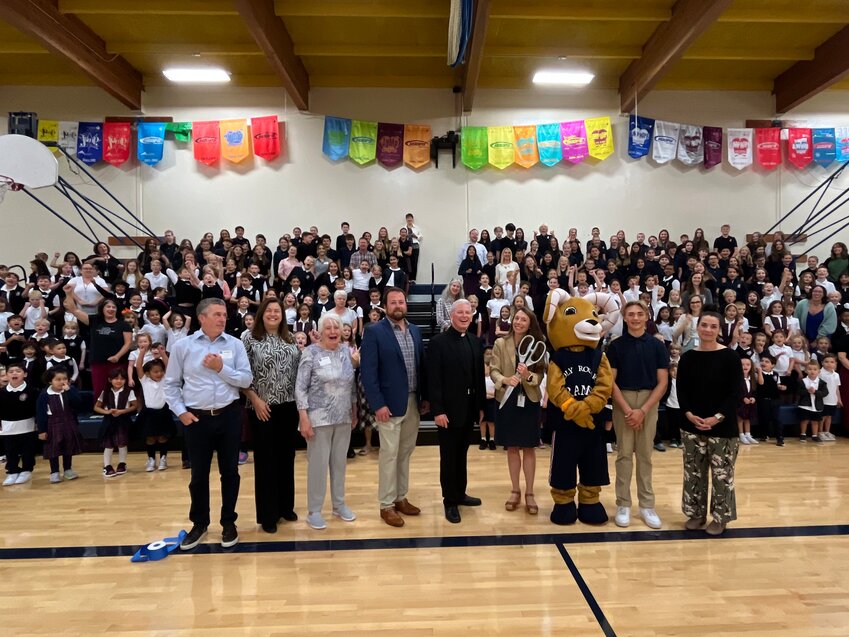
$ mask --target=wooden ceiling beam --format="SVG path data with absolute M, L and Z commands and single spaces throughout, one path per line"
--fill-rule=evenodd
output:
M 163 55 L 193 55 L 244 56 L 260 56 L 264 55 L 255 42 L 243 43 L 186 42 L 134 41 L 110 41 L 105 44 L 109 52 L 122 54 Z M 3 47 L 0 43 L 0 53 Z
M 61 14 L 52 0 L 0 0 L 0 14 L 6 22 L 32 37 L 40 44 L 68 61 L 111 95 L 133 110 L 140 110 L 143 87 L 142 74 L 122 57 L 109 54 L 102 39 L 75 16 Z
M 702 35 L 731 4 L 733 0 L 678 0 L 673 7 L 671 19 L 658 27 L 645 44 L 641 58 L 631 63 L 620 78 L 619 87 L 621 112 L 626 113 L 633 110 L 638 100 L 642 99 L 658 82 L 674 63 L 680 59 L 692 43 Z
M 668 20 L 671 14 L 667 3 L 660 0 L 653 6 L 630 6 L 630 2 L 611 2 L 603 0 L 584 0 L 580 2 L 571 2 L 567 5 L 563 3 L 550 0 L 535 0 L 520 2 L 513 0 L 493 0 L 492 4 L 491 17 L 499 19 L 534 20 L 604 21 L 637 21 L 660 22 Z
M 813 60 L 798 62 L 776 78 L 773 87 L 776 105 L 776 113 L 786 113 L 820 92 L 849 76 L 849 26 L 848 25 L 815 49 Z
M 274 12 L 274 0 L 234 0 L 234 4 L 251 34 L 259 47 L 265 54 L 272 67 L 280 78 L 288 94 L 300 110 L 308 110 L 310 85 L 308 73 L 301 59 L 296 55 L 292 39 L 284 23 Z
M 231 0 L 120 0 L 58 0 L 59 11 L 64 14 L 87 15 L 140 15 L 163 16 L 203 16 L 207 15 L 234 16 L 239 15 Z
M 366 2 L 359 0 L 323 0 L 319 2 L 314 0 L 275 0 L 275 10 L 278 16 L 285 17 L 342 17 L 365 18 L 394 18 L 439 19 L 448 20 L 451 0 L 370 0 Z
M 490 0 L 475 0 L 472 30 L 466 53 L 466 60 L 463 66 L 461 87 L 463 107 L 463 112 L 471 112 L 480 74 L 491 6 Z

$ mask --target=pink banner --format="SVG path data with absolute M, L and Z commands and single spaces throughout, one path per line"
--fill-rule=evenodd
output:
M 400 124 L 378 122 L 376 156 L 378 162 L 387 167 L 393 167 L 401 164 L 403 159 L 404 125 Z
M 563 159 L 575 164 L 582 162 L 589 154 L 587 139 L 584 120 L 568 122 L 561 122 L 561 138 Z

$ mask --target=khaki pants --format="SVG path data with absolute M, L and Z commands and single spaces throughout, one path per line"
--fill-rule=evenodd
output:
M 411 455 L 415 448 L 420 420 L 418 400 L 415 393 L 409 393 L 405 416 L 391 417 L 386 423 L 375 422 L 375 426 L 378 430 L 380 439 L 379 462 L 379 477 L 378 496 L 381 508 L 390 507 L 396 502 L 406 498 L 409 485 L 409 468 Z
M 653 441 L 656 433 L 658 412 L 656 406 L 646 413 L 643 428 L 637 432 L 625 423 L 625 414 L 614 401 L 613 420 L 618 446 L 618 453 L 615 464 L 616 472 L 615 492 L 617 506 L 631 507 L 631 496 L 630 489 L 634 455 L 636 454 L 636 470 L 638 503 L 641 508 L 655 508 L 655 500 L 652 485 L 652 461 Z M 627 404 L 633 408 L 639 408 L 649 397 L 651 390 L 630 391 L 626 390 L 621 392 Z

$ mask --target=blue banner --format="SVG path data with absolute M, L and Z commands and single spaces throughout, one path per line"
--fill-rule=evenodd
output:
M 812 132 L 814 161 L 821 166 L 826 167 L 836 159 L 836 151 L 835 128 L 814 128 Z
M 651 147 L 654 130 L 655 120 L 650 118 L 640 117 L 634 115 L 630 115 L 629 122 L 629 130 L 628 153 L 632 158 L 638 159 L 647 155 Z
M 349 119 L 333 117 L 325 117 L 325 123 L 322 150 L 324 154 L 334 161 L 342 159 L 348 156 L 352 121 Z
M 562 158 L 561 129 L 560 123 L 537 125 L 536 129 L 537 137 L 537 144 L 540 162 L 546 166 L 554 166 L 561 162 Z
M 102 123 L 80 122 L 78 127 L 77 144 L 77 158 L 81 161 L 89 165 L 93 165 L 102 159 L 103 145 L 103 127 Z
M 166 123 L 162 122 L 139 122 L 137 128 L 138 135 L 137 152 L 138 159 L 142 162 L 149 165 L 154 165 L 160 162 L 163 156 L 164 142 Z

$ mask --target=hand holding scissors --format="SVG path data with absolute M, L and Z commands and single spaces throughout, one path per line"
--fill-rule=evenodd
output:
M 546 347 L 544 342 L 535 339 L 530 335 L 526 335 L 520 340 L 517 350 L 520 365 L 530 367 L 543 360 L 546 354 Z M 514 390 L 514 386 L 508 386 L 499 404 L 499 409 L 504 406 Z

